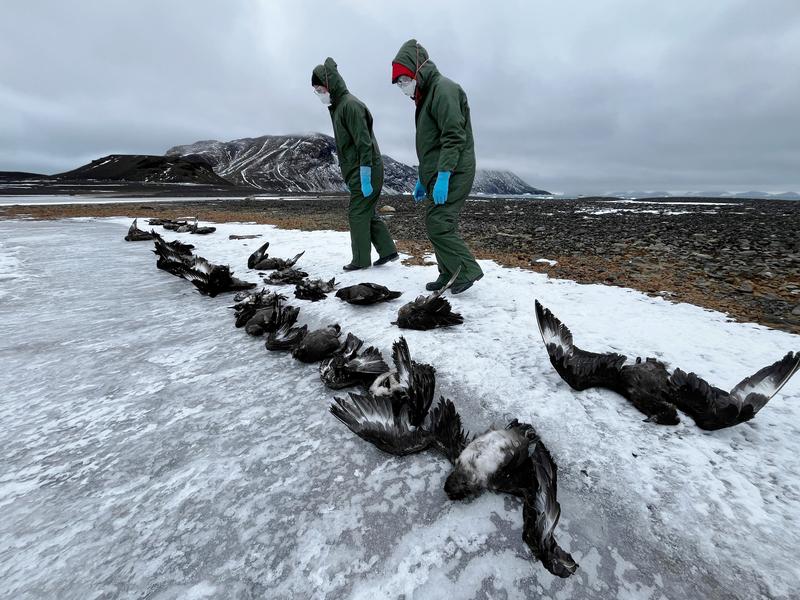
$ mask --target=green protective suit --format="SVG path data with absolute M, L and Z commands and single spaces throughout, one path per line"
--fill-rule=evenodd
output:
M 442 205 L 434 205 L 431 199 L 426 212 L 426 229 L 435 252 L 440 273 L 439 282 L 446 282 L 460 266 L 458 282 L 475 281 L 484 274 L 458 233 L 458 218 L 474 182 L 476 164 L 469 106 L 465 92 L 458 84 L 440 74 L 434 63 L 430 61 L 426 50 L 413 38 L 402 45 L 394 60 L 417 74 L 416 147 L 419 164 L 419 178 L 430 199 L 438 171 L 451 171 L 447 201 Z
M 364 104 L 349 92 L 334 60 L 328 57 L 323 64 L 314 68 L 313 75 L 328 88 L 331 99 L 330 111 L 339 162 L 343 178 L 351 193 L 348 214 L 352 251 L 352 264 L 364 267 L 371 265 L 371 245 L 374 245 L 381 258 L 398 251 L 385 224 L 376 214 L 376 207 L 383 184 L 383 163 L 378 145 L 374 135 L 372 115 Z M 360 166 L 371 166 L 372 194 L 365 198 L 361 191 Z

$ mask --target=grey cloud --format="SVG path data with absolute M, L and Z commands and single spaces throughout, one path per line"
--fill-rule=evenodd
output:
M 192 1 L 117 3 L 13 0 L 4 4 L 0 39 L 0 170 L 61 171 L 108 152 L 160 153 L 174 144 L 276 133 L 330 131 L 329 116 L 310 92 L 310 69 L 329 55 L 335 57 L 350 89 L 371 107 L 382 151 L 414 165 L 413 105 L 389 84 L 390 62 L 402 41 L 415 36 L 426 46 L 443 73 L 461 83 L 469 95 L 480 165 L 513 170 L 540 188 L 586 193 L 622 188 L 799 189 L 800 82 L 796 77 L 800 60 L 800 5 L 794 0 L 691 2 L 687 0 L 649 5 L 632 0 L 485 3 L 406 0 L 400 3 L 343 1 L 247 2 Z

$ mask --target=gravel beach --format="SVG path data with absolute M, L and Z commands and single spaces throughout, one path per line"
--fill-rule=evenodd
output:
M 798 334 L 800 329 L 800 202 L 787 201 L 680 198 L 625 200 L 610 198 L 551 199 L 523 199 L 475 198 L 468 201 L 462 215 L 460 230 L 478 258 L 492 258 L 504 265 L 546 272 L 553 277 L 632 288 L 673 301 L 686 302 L 728 313 L 733 320 L 756 323 Z M 347 230 L 346 197 L 338 196 L 284 198 L 227 198 L 198 200 L 189 198 L 164 202 L 155 197 L 142 198 L 140 202 L 85 204 L 0 206 L 0 219 L 19 218 L 45 219 L 98 216 L 198 217 L 202 221 L 271 223 L 281 227 L 308 230 Z M 424 205 L 415 206 L 407 197 L 384 197 L 381 202 L 384 216 L 401 250 L 409 254 L 411 262 L 421 262 L 433 251 L 425 235 Z

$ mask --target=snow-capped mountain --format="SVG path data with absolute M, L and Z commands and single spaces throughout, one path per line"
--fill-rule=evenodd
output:
M 170 148 L 165 155 L 201 159 L 209 163 L 217 174 L 234 183 L 253 186 L 271 191 L 288 192 L 316 191 L 320 192 L 343 191 L 347 189 L 340 173 L 334 138 L 321 134 L 306 135 L 266 136 L 239 139 L 228 142 L 212 140 Z M 416 170 L 384 155 L 385 171 L 384 190 L 389 193 L 401 193 L 408 189 L 408 181 L 416 176 Z
M 209 163 L 217 174 L 234 183 L 252 186 L 271 191 L 300 192 L 307 191 L 344 191 L 345 187 L 338 166 L 333 138 L 322 135 L 289 135 L 285 136 L 265 136 L 254 138 L 245 138 L 224 142 L 214 140 L 200 141 L 193 144 L 170 148 L 165 155 L 202 159 Z
M 550 195 L 549 192 L 532 187 L 513 172 L 501 170 L 492 170 L 478 169 L 476 175 L 472 190 L 473 194 L 498 195 L 522 195 L 526 194 L 535 195 Z
M 206 160 L 217 174 L 234 183 L 258 187 L 269 191 L 290 192 L 316 191 L 320 192 L 345 191 L 346 187 L 340 173 L 334 139 L 326 135 L 317 133 L 305 135 L 263 136 L 255 138 L 245 138 L 224 142 L 209 140 L 171 148 L 166 152 L 167 156 Z M 530 186 L 514 174 L 506 171 L 484 171 L 478 170 L 472 193 L 489 194 L 548 194 Z M 417 174 L 416 168 L 402 163 L 384 154 L 384 192 L 389 193 L 406 193 L 413 190 Z

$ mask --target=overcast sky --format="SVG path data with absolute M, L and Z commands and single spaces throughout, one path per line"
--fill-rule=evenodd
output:
M 640 0 L 417 1 L 141 0 L 3 0 L 0 16 L 0 169 L 51 173 L 70 169 L 108 153 L 163 154 L 170 146 L 202 140 L 317 131 L 332 133 L 328 114 L 310 90 L 310 71 L 327 56 L 334 56 L 350 90 L 370 106 L 382 152 L 415 165 L 413 104 L 390 84 L 390 63 L 402 42 L 415 36 L 427 49 L 442 73 L 460 83 L 469 96 L 479 167 L 512 169 L 533 185 L 554 191 L 584 193 L 630 189 L 800 190 L 800 0 L 739 0 L 647 2 Z

